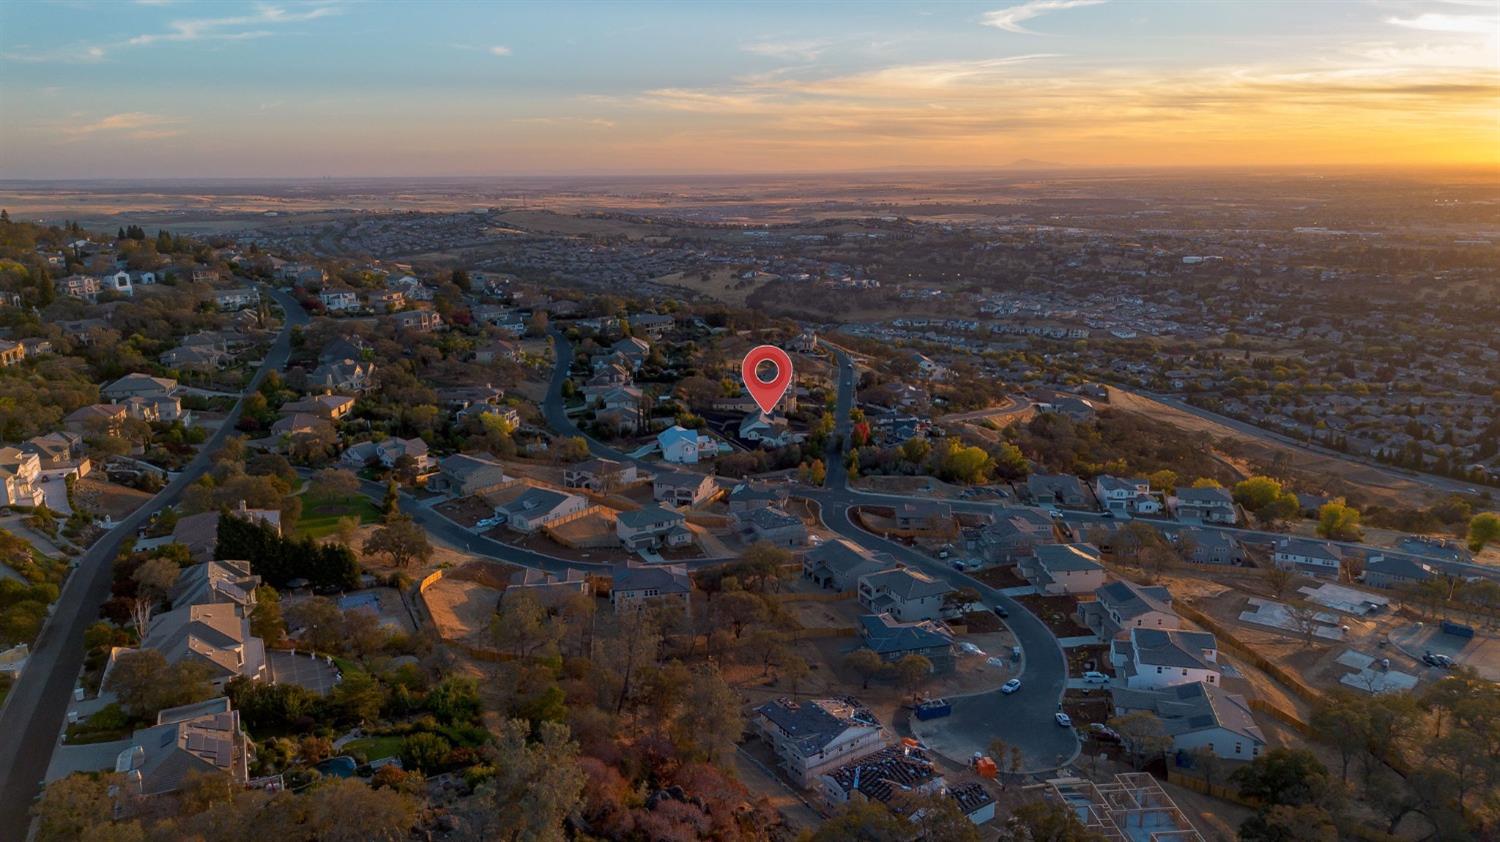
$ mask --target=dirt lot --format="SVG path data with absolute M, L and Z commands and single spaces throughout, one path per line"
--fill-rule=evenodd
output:
M 105 480 L 86 477 L 76 482 L 74 494 L 76 501 L 85 508 L 91 511 L 106 515 L 117 521 L 129 515 L 150 499 L 153 495 Z
M 486 642 L 490 618 L 494 615 L 502 590 L 515 568 L 493 563 L 471 562 L 452 569 L 441 579 L 424 592 L 425 602 L 441 637 L 447 640 L 461 640 L 478 644 Z
M 681 288 L 722 302 L 739 306 L 744 306 L 749 295 L 763 284 L 764 280 L 741 280 L 733 269 L 716 269 L 711 272 L 709 280 L 705 281 L 697 274 L 673 273 L 652 279 L 654 283 Z
M 1046 623 L 1057 637 L 1067 637 L 1088 635 L 1093 634 L 1091 630 L 1076 621 L 1076 600 L 1070 596 L 1045 596 L 1032 594 L 1017 597 L 1016 601 L 1024 605 Z
M 1391 506 L 1424 507 L 1445 497 L 1426 486 L 1388 471 L 1361 463 L 1319 454 L 1265 437 L 1255 436 L 1132 393 L 1110 388 L 1109 405 L 1116 410 L 1140 414 L 1189 431 L 1207 433 L 1216 439 L 1231 441 L 1230 456 L 1242 458 L 1261 465 L 1276 465 L 1279 473 L 1294 480 L 1297 487 L 1345 496 L 1353 501 Z

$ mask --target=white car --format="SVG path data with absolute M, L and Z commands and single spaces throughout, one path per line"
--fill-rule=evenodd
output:
M 1109 682 L 1109 676 L 1097 671 L 1090 671 L 1083 673 L 1082 678 L 1085 683 L 1090 684 L 1105 684 Z
M 1048 516 L 1055 519 L 1061 519 L 1064 517 L 1061 511 L 1057 510 L 1048 510 Z
M 1068 714 L 1061 712 L 1055 713 L 1055 722 L 1061 727 L 1071 727 L 1071 720 Z
M 959 647 L 965 654 L 983 656 L 985 652 L 973 643 L 965 641 L 959 644 Z
M 1008 695 L 1017 692 L 1021 686 L 1021 680 L 1013 678 L 1005 683 L 1001 689 L 1003 693 Z

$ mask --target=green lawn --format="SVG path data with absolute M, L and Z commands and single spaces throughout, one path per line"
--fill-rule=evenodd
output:
M 343 747 L 342 752 L 351 754 L 358 753 L 365 755 L 366 761 L 370 761 L 399 754 L 403 736 L 377 736 L 360 738 L 349 742 Z
M 361 524 L 379 521 L 380 512 L 374 503 L 362 495 L 356 495 L 348 498 L 324 497 L 309 492 L 302 495 L 303 510 L 295 532 L 297 536 L 310 536 L 314 538 L 322 538 L 334 532 L 341 517 L 358 516 Z

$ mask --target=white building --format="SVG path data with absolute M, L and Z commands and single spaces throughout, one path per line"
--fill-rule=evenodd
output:
M 1219 670 L 1216 641 L 1212 634 L 1203 632 L 1138 628 L 1130 628 L 1128 638 L 1118 637 L 1111 641 L 1111 662 L 1125 687 L 1132 689 L 1157 689 L 1191 683 L 1219 684 Z
M 705 458 L 710 458 L 717 454 L 717 445 L 710 436 L 675 425 L 659 433 L 657 440 L 665 461 L 682 464 L 694 464 Z

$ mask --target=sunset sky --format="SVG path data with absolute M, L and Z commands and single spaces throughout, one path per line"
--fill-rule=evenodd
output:
M 911 166 L 993 166 L 1027 157 L 1074 166 L 1165 165 L 1500 165 L 1500 0 L 1253 0 L 1050 0 L 931 3 L 363 3 L 11 2 L 0 4 L 0 178 L 494 175 L 528 173 L 789 172 Z

